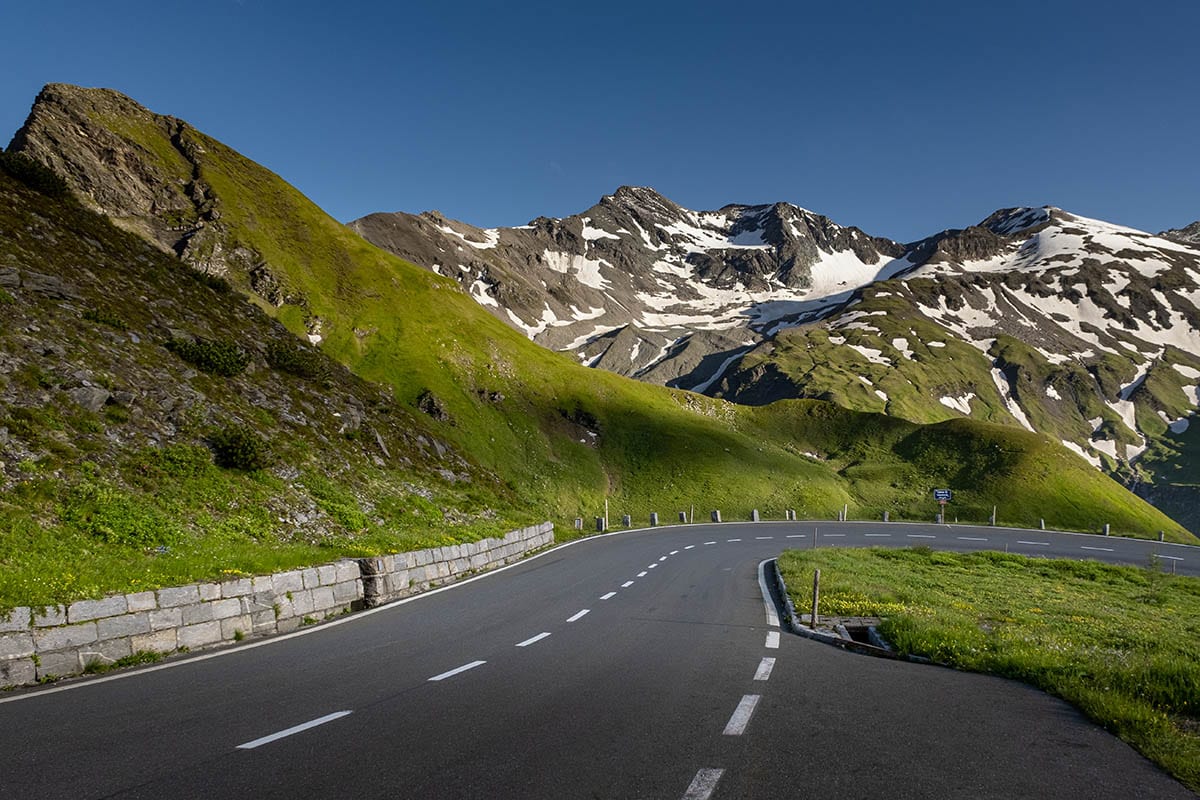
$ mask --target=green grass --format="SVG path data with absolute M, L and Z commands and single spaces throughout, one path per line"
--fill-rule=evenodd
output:
M 813 569 L 821 569 L 821 613 L 833 615 L 882 617 L 881 632 L 897 650 L 965 670 L 988 673 L 1025 681 L 1064 699 L 1173 774 L 1192 790 L 1200 792 L 1200 579 L 1166 574 L 1157 562 L 1144 568 L 1105 565 L 1091 561 L 1045 560 L 998 553 L 956 554 L 920 549 L 826 549 L 784 552 L 778 563 L 798 609 L 807 607 Z

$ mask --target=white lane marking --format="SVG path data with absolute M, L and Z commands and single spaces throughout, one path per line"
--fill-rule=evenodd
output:
M 793 535 L 788 535 L 785 537 L 791 539 L 796 538 L 805 538 L 806 534 L 795 534 Z
M 760 699 L 761 695 L 744 695 L 723 731 L 723 735 L 739 735 L 743 734 Z
M 633 585 L 634 581 L 630 580 L 622 584 L 622 588 L 627 588 Z
M 958 539 L 965 541 L 974 541 L 987 542 L 988 540 L 987 538 L 979 537 L 973 537 L 959 536 Z
M 771 560 L 770 558 L 759 563 L 758 568 L 758 580 L 763 601 L 768 625 L 772 627 L 779 627 L 779 619 L 768 588 L 765 571 L 767 565 Z
M 583 609 L 567 619 L 566 622 L 573 622 L 578 620 L 590 613 L 590 609 Z
M 475 668 L 488 662 L 481 660 L 477 660 L 451 670 L 432 677 L 427 680 L 432 681 L 441 681 L 445 679 L 459 674 Z
M 515 645 L 517 647 L 526 647 L 550 636 L 551 632 L 543 632 Z
M 659 558 L 659 562 L 665 561 L 667 558 L 667 556 L 663 556 Z
M 688 550 L 693 549 L 697 546 L 695 545 L 689 545 L 684 548 L 684 550 Z
M 616 595 L 616 591 L 611 591 L 599 597 L 602 600 L 607 600 L 611 598 Z
M 645 571 L 643 571 L 638 573 L 636 577 L 640 578 L 645 577 L 648 573 Z
M 726 540 L 726 541 L 730 543 L 735 542 L 740 542 L 743 540 L 740 538 L 731 538 Z
M 770 540 L 774 538 L 773 536 L 758 536 L 754 538 L 757 540 Z
M 1113 548 L 1096 547 L 1088 546 L 1081 546 L 1081 549 L 1095 551 L 1114 552 Z
M 761 661 L 756 671 L 754 678 L 755 681 L 764 681 L 768 680 L 775 664 L 776 659 L 772 657 L 764 657 Z
M 830 533 L 821 535 L 825 538 L 836 538 L 841 537 L 845 538 L 846 534 L 838 533 Z
M 882 533 L 868 533 L 863 536 L 870 538 L 890 538 L 892 534 Z
M 708 541 L 703 544 L 705 545 L 714 545 L 718 542 L 714 541 Z
M 1169 559 L 1175 561 L 1180 561 L 1185 560 L 1180 557 L 1158 554 L 1159 558 Z
M 772 631 L 767 633 L 765 647 L 769 649 L 778 649 L 780 641 L 780 633 L 777 631 Z
M 1040 542 L 1019 540 L 1016 542 L 1020 544 L 1031 545 L 1048 546 L 1051 544 L 1048 542 Z
M 669 555 L 675 555 L 679 553 L 681 551 L 677 550 L 672 550 L 674 551 L 670 551 Z
M 714 791 L 725 770 L 717 768 L 705 768 L 699 770 L 683 796 L 682 800 L 710 800 Z
M 938 538 L 934 535 L 922 534 L 906 534 L 906 538 L 919 538 L 934 539 Z
M 656 563 L 647 566 L 647 570 L 653 569 L 657 567 L 659 565 Z
M 348 709 L 330 714 L 277 732 L 237 746 L 237 749 L 254 749 L 258 747 L 349 715 L 353 712 Z

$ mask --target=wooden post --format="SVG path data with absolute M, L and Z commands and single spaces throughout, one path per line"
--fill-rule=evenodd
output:
M 816 569 L 814 573 L 813 585 L 812 604 L 810 624 L 813 629 L 816 629 L 819 616 L 819 596 L 820 570 Z

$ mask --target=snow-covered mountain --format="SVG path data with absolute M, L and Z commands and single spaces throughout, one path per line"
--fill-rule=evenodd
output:
M 583 214 L 562 219 L 540 218 L 521 228 L 483 230 L 433 214 L 375 214 L 350 224 L 370 241 L 457 280 L 482 304 L 544 346 L 569 352 L 589 365 L 749 404 L 788 397 L 816 397 L 925 422 L 967 415 L 1044 432 L 1153 497 L 1200 481 L 1197 427 L 1191 424 L 1200 395 L 1200 225 L 1154 235 L 1048 207 L 1005 209 L 964 230 L 949 230 L 904 246 L 791 205 L 729 205 L 715 211 L 686 210 L 648 188 L 623 187 Z M 1183 505 L 1200 505 L 1186 490 Z

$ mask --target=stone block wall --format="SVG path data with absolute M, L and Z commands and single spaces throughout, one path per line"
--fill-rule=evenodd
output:
M 41 608 L 19 607 L 0 614 L 0 688 L 82 673 L 92 665 L 106 665 L 141 652 L 171 653 L 181 649 L 197 649 L 235 641 L 247 635 L 263 636 L 289 632 L 302 625 L 413 594 L 469 573 L 515 561 L 529 552 L 553 544 L 553 524 L 548 522 L 511 532 L 501 538 L 366 559 L 350 560 L 267 575 L 146 591 Z
M 529 552 L 553 544 L 553 523 L 544 523 L 510 532 L 502 538 L 487 538 L 475 542 L 358 560 L 363 578 L 365 606 L 373 607 L 420 592 L 470 573 L 490 569 L 519 559 Z

